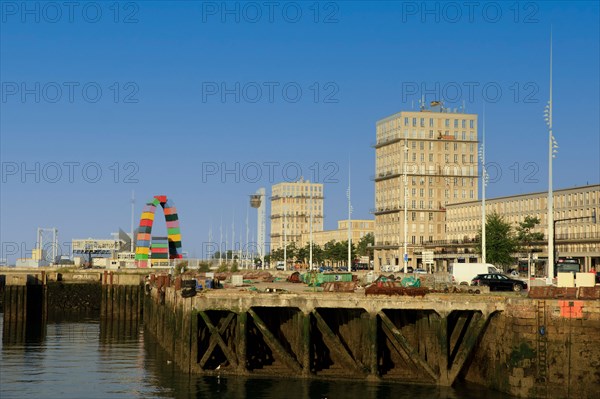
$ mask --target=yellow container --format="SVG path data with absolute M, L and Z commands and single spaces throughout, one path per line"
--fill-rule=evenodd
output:
M 154 220 L 154 213 L 149 212 L 145 212 L 141 214 L 141 219 Z
M 149 252 L 149 248 L 147 247 L 137 247 L 136 249 L 136 253 L 139 254 L 148 254 Z
M 181 234 L 176 234 L 172 235 L 169 235 L 168 237 L 169 241 L 181 241 Z

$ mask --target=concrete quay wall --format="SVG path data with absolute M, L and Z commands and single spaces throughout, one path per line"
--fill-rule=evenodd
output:
M 511 299 L 506 302 L 506 311 L 498 314 L 490 320 L 490 324 L 481 340 L 469 366 L 464 372 L 464 378 L 468 381 L 484 385 L 500 391 L 523 397 L 540 398 L 597 398 L 600 382 L 600 301 L 596 300 L 577 301 L 571 300 Z
M 145 294 L 144 315 L 145 327 L 155 336 L 184 371 L 214 375 L 216 368 L 220 373 L 243 374 L 286 374 L 299 377 L 343 377 L 390 380 L 441 385 L 449 385 L 460 379 L 520 397 L 566 397 L 595 398 L 600 379 L 600 300 L 575 301 L 545 300 L 487 295 L 429 294 L 422 298 L 377 296 L 340 293 L 262 293 L 227 290 L 208 291 L 191 298 L 184 298 L 171 286 Z M 265 360 L 253 352 L 249 348 L 256 345 L 269 355 Z

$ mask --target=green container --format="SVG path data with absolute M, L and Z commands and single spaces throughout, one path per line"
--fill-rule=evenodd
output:
M 322 281 L 325 282 L 351 282 L 352 280 L 352 273 L 329 273 L 325 274 L 320 274 L 322 277 Z

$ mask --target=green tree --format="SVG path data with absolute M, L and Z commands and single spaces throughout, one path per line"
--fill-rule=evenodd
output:
M 487 216 L 486 221 L 486 261 L 495 265 L 505 267 L 514 263 L 513 253 L 518 249 L 517 241 L 514 236 L 511 225 L 498 213 L 495 212 Z M 482 251 L 481 229 L 478 235 L 478 243 L 475 250 L 481 255 Z
M 540 232 L 536 232 L 532 231 L 540 222 L 539 218 L 530 216 L 526 216 L 524 220 L 517 225 L 516 232 L 516 239 L 519 245 L 530 252 L 532 244 L 535 242 L 544 241 L 544 234 Z
M 310 259 L 310 243 L 308 243 L 302 248 L 298 249 L 297 253 L 297 257 L 296 257 L 298 261 L 303 263 L 308 264 Z M 322 248 L 317 244 L 313 243 L 312 249 L 312 253 L 313 265 L 319 265 L 324 259 L 324 254 Z
M 282 248 L 280 248 L 272 251 L 268 261 L 269 261 L 270 264 L 270 261 L 282 261 L 284 257 L 284 252 Z M 265 261 L 267 261 L 266 257 L 265 256 Z
M 326 243 L 325 244 L 323 250 L 323 256 L 325 260 L 327 260 L 332 263 L 337 261 L 336 260 L 335 255 L 335 251 L 336 241 L 332 240 Z
M 517 234 L 516 236 L 516 240 L 518 244 L 521 249 L 527 252 L 528 258 L 528 268 L 532 267 L 531 266 L 531 256 L 534 242 L 544 241 L 544 234 L 540 232 L 536 232 L 532 231 L 540 222 L 539 218 L 530 216 L 526 216 L 524 220 L 518 224 L 516 230 Z
M 357 247 L 357 254 L 360 256 L 369 256 L 371 259 L 372 253 L 372 248 L 374 245 L 374 235 L 373 233 L 369 233 L 365 235 L 359 240 Z
M 307 246 L 300 248 L 296 251 L 296 261 L 300 263 L 306 263 L 306 261 L 309 257 L 310 249 L 308 244 Z

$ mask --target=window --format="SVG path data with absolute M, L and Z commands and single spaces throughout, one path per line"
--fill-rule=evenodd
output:
M 445 119 L 445 127 L 450 127 L 450 121 L 449 119 Z
M 454 119 L 454 128 L 458 128 L 459 124 L 458 126 L 458 119 Z
M 470 120 L 469 122 L 469 126 L 472 130 L 474 127 L 474 120 Z
M 420 127 L 425 127 L 425 118 L 420 118 Z
M 409 119 L 410 118 L 406 117 L 404 119 L 404 124 L 405 126 L 409 126 Z
M 412 125 L 413 127 L 417 127 L 417 118 L 415 117 L 413 118 L 412 119 Z
M 434 157 L 433 154 L 429 154 L 429 162 L 433 162 L 434 158 L 433 160 Z
M 429 212 L 428 217 L 430 218 L 427 220 L 432 221 L 433 221 L 433 212 Z
M 465 129 L 466 127 L 466 121 L 464 118 L 462 121 L 462 128 Z
M 429 127 L 434 127 L 434 120 L 435 119 L 431 118 L 429 120 Z

